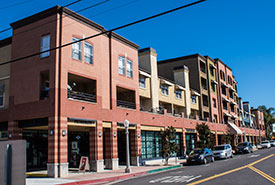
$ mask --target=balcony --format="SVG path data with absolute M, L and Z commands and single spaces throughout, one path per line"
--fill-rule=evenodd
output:
M 136 104 L 131 102 L 121 100 L 117 100 L 117 106 L 131 109 L 136 109 Z
M 85 101 L 92 102 L 96 103 L 96 95 L 87 93 L 79 92 L 71 90 L 68 90 L 68 98 L 79 100 Z
M 96 103 L 97 102 L 96 87 L 96 81 L 94 80 L 79 76 L 71 74 L 68 74 L 67 97 L 67 98 L 77 100 Z
M 135 95 L 135 91 L 127 89 L 121 87 L 117 87 L 117 107 L 120 107 L 132 109 L 136 109 Z

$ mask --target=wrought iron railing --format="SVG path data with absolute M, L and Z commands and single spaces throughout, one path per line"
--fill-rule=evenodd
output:
M 68 98 L 79 100 L 91 102 L 96 102 L 96 95 L 87 93 L 80 92 L 76 91 L 68 90 Z
M 117 106 L 126 108 L 135 109 L 136 109 L 136 104 L 132 102 L 125 101 L 121 100 L 117 100 Z

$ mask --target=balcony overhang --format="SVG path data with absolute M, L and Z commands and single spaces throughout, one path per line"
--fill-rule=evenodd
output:
M 218 82 L 214 80 L 211 82 L 215 84 L 218 85 Z
M 210 62 L 210 66 L 214 68 L 215 70 L 216 68 L 216 66 L 211 63 Z
M 151 75 L 145 72 L 139 70 L 139 74 L 146 77 L 151 78 Z
M 228 88 L 230 87 L 223 82 L 221 82 L 222 85 Z
M 191 94 L 195 96 L 200 96 L 200 93 L 197 92 L 193 90 L 191 90 Z
M 175 88 L 179 90 L 183 91 L 187 90 L 185 88 L 179 85 L 176 85 Z
M 224 99 L 225 101 L 230 103 L 230 99 L 229 101 L 228 99 L 223 97 L 223 101 Z
M 174 84 L 168 81 L 163 79 L 160 80 L 161 83 L 166 85 L 171 86 Z
M 225 112 L 224 111 L 224 115 L 228 117 L 231 117 L 231 114 L 229 114 Z

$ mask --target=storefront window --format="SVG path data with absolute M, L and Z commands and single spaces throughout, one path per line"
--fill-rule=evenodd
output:
M 162 156 L 161 153 L 161 143 L 160 132 L 148 131 L 142 131 L 141 133 L 142 151 L 142 158 L 145 159 L 155 158 L 159 158 Z

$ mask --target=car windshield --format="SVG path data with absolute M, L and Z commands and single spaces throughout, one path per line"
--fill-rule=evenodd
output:
M 204 152 L 204 150 L 202 149 L 196 149 L 192 151 L 191 151 L 190 155 L 197 154 L 203 154 Z
M 246 143 L 239 143 L 238 146 L 241 147 L 249 145 Z
M 214 151 L 220 150 L 224 150 L 225 148 L 225 146 L 214 146 Z

